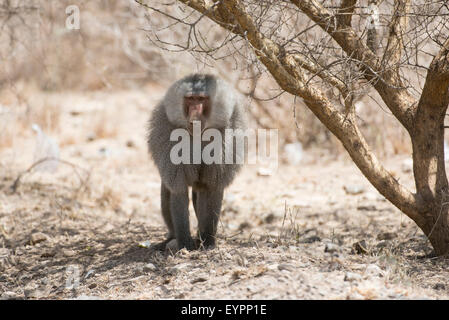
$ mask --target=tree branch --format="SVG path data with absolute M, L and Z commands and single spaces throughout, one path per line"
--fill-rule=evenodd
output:
M 342 0 L 341 3 L 340 8 L 338 12 L 338 16 L 337 18 L 340 30 L 341 29 L 347 27 L 351 27 L 352 14 L 353 14 L 357 0 Z
M 429 68 L 424 86 L 418 108 L 432 108 L 437 112 L 445 112 L 449 103 L 449 37 L 448 37 L 439 52 L 434 58 L 429 67 Z
M 400 65 L 399 63 L 401 58 L 404 47 L 403 36 L 407 28 L 408 22 L 408 16 L 410 9 L 410 0 L 395 0 L 393 13 L 389 28 L 389 35 L 387 45 L 382 60 L 384 66 L 388 65 L 392 67 L 398 74 Z
M 328 10 L 315 0 L 290 0 L 312 20 L 318 24 L 323 30 L 331 36 L 346 53 L 349 56 L 361 62 L 361 67 L 365 74 L 365 78 L 373 83 L 374 87 L 380 95 L 387 106 L 403 125 L 409 131 L 413 129 L 413 119 L 415 112 L 414 105 L 417 103 L 404 86 L 401 80 L 393 70 L 383 68 L 378 57 L 366 46 L 353 29 L 345 25 L 343 27 L 334 21 L 335 17 L 333 13 Z

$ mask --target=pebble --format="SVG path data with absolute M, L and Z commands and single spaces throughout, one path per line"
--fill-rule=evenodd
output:
M 133 148 L 135 147 L 135 143 L 131 140 L 129 140 L 126 142 L 126 146 L 129 148 Z
M 36 232 L 36 233 L 31 234 L 30 240 L 31 244 L 36 244 L 47 240 L 48 238 L 49 237 L 45 234 L 40 232 Z
M 6 291 L 0 296 L 1 300 L 14 300 L 22 298 L 19 295 L 12 291 Z
M 351 195 L 355 195 L 363 193 L 365 190 L 363 186 L 359 185 L 346 185 L 343 187 L 346 193 Z
M 312 243 L 321 241 L 321 238 L 318 236 L 311 236 L 306 238 L 302 241 L 300 242 L 304 243 Z
M 191 281 L 191 284 L 193 284 L 201 282 L 206 282 L 207 280 L 207 279 L 203 277 L 198 277 L 200 278 L 197 278 Z
M 68 249 L 64 249 L 63 248 L 62 253 L 65 257 L 71 257 L 76 255 L 76 252 L 72 250 Z
M 156 271 L 157 269 L 157 267 L 152 263 L 147 263 L 149 264 L 145 264 L 143 268 L 143 271 L 146 272 Z
M 41 291 L 37 289 L 25 289 L 24 292 L 26 298 L 40 298 L 44 296 L 44 293 Z
M 345 274 L 344 281 L 353 282 L 362 280 L 362 276 L 359 274 L 351 272 L 348 272 Z
M 273 213 L 269 213 L 266 217 L 265 215 L 264 222 L 270 224 L 274 221 L 276 217 Z
M 391 240 L 397 237 L 397 234 L 394 232 L 385 232 L 378 234 L 377 239 L 380 240 Z
M 102 300 L 101 298 L 97 296 L 81 295 L 74 299 L 77 300 Z
M 284 270 L 292 272 L 290 271 L 294 271 L 294 267 L 292 265 L 288 264 L 279 264 L 278 267 L 279 270 L 282 271 Z
M 303 148 L 302 144 L 299 142 L 295 142 L 297 143 L 292 143 L 284 145 L 284 150 L 286 157 L 287 162 L 292 165 L 298 165 L 302 160 L 304 155 Z
M 365 240 L 360 240 L 362 241 L 355 242 L 353 245 L 353 249 L 355 253 L 360 254 L 365 254 L 369 252 L 367 248 L 367 245 Z
M 379 242 L 376 246 L 378 249 L 382 249 L 387 247 L 388 245 L 388 241 L 383 241 Z
M 258 175 L 261 176 L 270 176 L 274 174 L 273 170 L 269 168 L 261 167 L 260 167 L 257 172 Z
M 357 210 L 364 211 L 375 211 L 377 210 L 376 206 L 372 205 L 362 205 L 357 207 Z
M 49 251 L 43 252 L 41 255 L 42 258 L 50 258 L 55 256 L 56 255 L 56 251 L 55 250 L 51 250 Z
M 11 251 L 7 248 L 0 248 L 0 258 L 5 258 L 9 256 L 10 252 Z
M 445 290 L 446 287 L 445 286 L 443 283 L 438 283 L 434 285 L 433 288 L 433 289 L 438 290 Z
M 271 264 L 267 266 L 267 269 L 271 271 L 275 271 L 279 270 L 279 265 L 275 263 L 276 264 Z
M 365 275 L 367 276 L 378 277 L 383 277 L 385 273 L 380 267 L 374 264 L 370 264 L 366 267 L 365 271 Z
M 327 243 L 325 246 L 324 252 L 332 253 L 340 251 L 339 250 L 339 246 L 333 243 Z

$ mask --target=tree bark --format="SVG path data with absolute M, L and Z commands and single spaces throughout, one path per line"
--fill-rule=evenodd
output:
M 420 213 L 425 221 L 423 225 L 417 224 L 428 237 L 437 254 L 440 255 L 449 253 L 449 230 L 448 213 L 449 205 L 448 182 L 445 169 L 444 148 L 444 120 L 449 101 L 449 92 L 447 86 L 447 82 L 442 80 L 438 73 L 441 69 L 437 67 L 437 58 L 435 64 L 431 65 L 415 117 L 415 126 L 410 132 L 413 149 L 413 168 Z

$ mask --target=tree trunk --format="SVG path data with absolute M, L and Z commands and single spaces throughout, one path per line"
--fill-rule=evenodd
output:
M 449 207 L 448 182 L 445 170 L 444 151 L 444 119 L 447 106 L 422 105 L 427 102 L 422 99 L 418 108 L 415 120 L 415 125 L 410 134 L 412 139 L 413 151 L 413 168 L 418 199 L 418 211 L 423 218 L 424 222 L 417 223 L 429 239 L 437 255 L 441 255 L 449 253 L 449 232 L 448 211 Z

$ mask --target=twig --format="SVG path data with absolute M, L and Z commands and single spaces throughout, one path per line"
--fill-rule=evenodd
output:
M 81 176 L 77 171 L 76 169 L 80 169 L 86 172 L 88 172 L 88 170 L 82 168 L 77 165 L 65 160 L 63 160 L 53 157 L 47 157 L 39 160 L 34 163 L 27 169 L 19 174 L 10 188 L 11 188 L 12 194 L 16 192 L 19 186 L 21 178 L 26 174 L 30 173 L 34 168 L 43 163 L 47 161 L 57 161 L 63 164 L 65 164 L 72 167 L 79 178 L 81 182 L 82 181 L 84 180 Z

